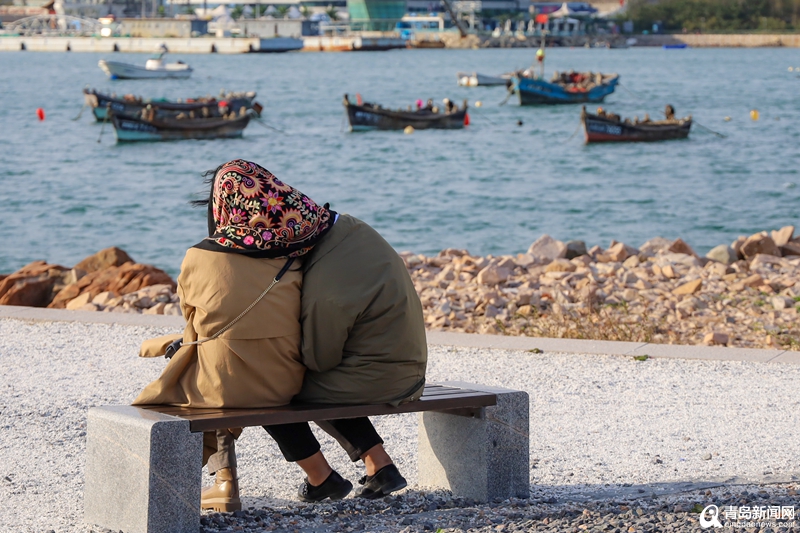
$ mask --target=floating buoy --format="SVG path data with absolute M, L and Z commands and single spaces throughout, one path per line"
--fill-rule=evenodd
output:
M 523 125 L 523 121 L 520 119 L 517 120 L 517 125 L 520 126 L 522 126 Z
M 793 67 L 788 67 L 788 71 L 791 72 L 793 72 L 794 68 L 793 70 Z
M 731 121 L 731 117 L 730 116 L 726 116 L 725 118 L 724 116 L 724 121 L 729 122 Z
M 758 121 L 760 116 L 758 110 L 754 109 L 750 111 L 750 116 L 753 121 Z
M 409 125 L 404 128 L 404 134 L 410 134 L 414 133 L 415 130 L 413 126 Z
M 476 101 L 475 103 L 475 107 L 478 108 L 482 107 L 482 102 L 480 101 Z
M 464 125 L 466 126 L 470 125 L 470 118 L 468 113 L 465 113 L 464 121 Z
M 44 121 L 45 119 L 45 110 L 44 112 L 43 108 L 37 108 L 36 110 L 36 114 L 38 118 L 40 121 Z

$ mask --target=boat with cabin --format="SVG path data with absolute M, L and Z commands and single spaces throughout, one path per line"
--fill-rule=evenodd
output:
M 163 58 L 167 50 L 163 51 L 147 60 L 144 67 L 127 63 L 112 61 L 100 60 L 98 63 L 99 67 L 112 79 L 187 79 L 191 76 L 193 69 L 181 60 L 174 63 L 165 63 Z
M 512 82 L 511 79 L 514 75 L 514 73 L 508 73 L 497 76 L 493 76 L 482 74 L 475 72 L 471 73 L 465 72 L 457 72 L 458 86 L 470 87 L 483 86 L 511 86 Z
M 549 82 L 545 80 L 528 69 L 519 73 L 512 78 L 513 88 L 518 94 L 520 105 L 544 105 L 561 104 L 600 103 L 609 95 L 613 93 L 619 81 L 619 75 L 589 72 L 577 73 L 572 71 L 561 73 L 556 72 Z
M 546 32 L 542 37 L 541 45 L 535 54 L 538 67 L 532 66 L 525 70 L 517 72 L 512 78 L 513 91 L 518 95 L 520 105 L 550 105 L 557 104 L 598 103 L 603 101 L 608 95 L 613 93 L 619 81 L 619 75 L 590 72 L 576 72 L 572 70 L 565 72 L 556 71 L 550 80 L 546 81 L 544 76 L 545 66 Z
M 652 121 L 646 115 L 643 121 L 625 119 L 599 108 L 596 114 L 588 113 L 584 105 L 581 115 L 581 119 L 585 132 L 586 143 L 611 142 L 649 142 L 680 139 L 688 138 L 692 124 L 692 116 L 680 119 L 674 117 L 674 109 L 668 105 L 665 112 L 666 120 Z
M 343 102 L 347 115 L 351 131 L 382 130 L 403 130 L 410 126 L 416 130 L 431 129 L 461 129 L 468 123 L 467 106 L 466 99 L 461 108 L 449 100 L 445 99 L 444 108 L 440 109 L 429 100 L 426 106 L 418 106 L 416 110 L 409 107 L 405 110 L 397 110 L 389 109 L 373 103 L 362 102 L 352 103 L 346 93 Z

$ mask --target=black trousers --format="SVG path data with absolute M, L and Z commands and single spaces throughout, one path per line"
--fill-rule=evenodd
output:
M 371 448 L 384 442 L 379 435 L 367 417 L 332 420 L 314 422 L 322 429 L 335 438 L 344 449 L 353 462 L 358 461 L 363 454 Z M 309 458 L 320 450 L 320 444 L 314 436 L 308 423 L 300 423 L 264 426 L 264 428 L 278 444 L 281 451 L 287 461 L 294 462 Z

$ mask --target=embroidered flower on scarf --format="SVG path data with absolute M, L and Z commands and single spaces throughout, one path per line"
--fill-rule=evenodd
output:
M 282 210 L 284 197 L 279 196 L 277 192 L 269 191 L 266 197 L 261 199 L 263 205 L 267 208 L 270 213 L 275 213 Z

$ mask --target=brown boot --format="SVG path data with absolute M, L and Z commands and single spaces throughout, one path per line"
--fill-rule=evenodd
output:
M 222 468 L 216 472 L 215 481 L 214 485 L 203 489 L 201 496 L 201 509 L 211 509 L 218 512 L 230 512 L 241 510 L 241 502 L 239 496 L 238 480 L 236 474 L 236 470 L 231 468 Z

